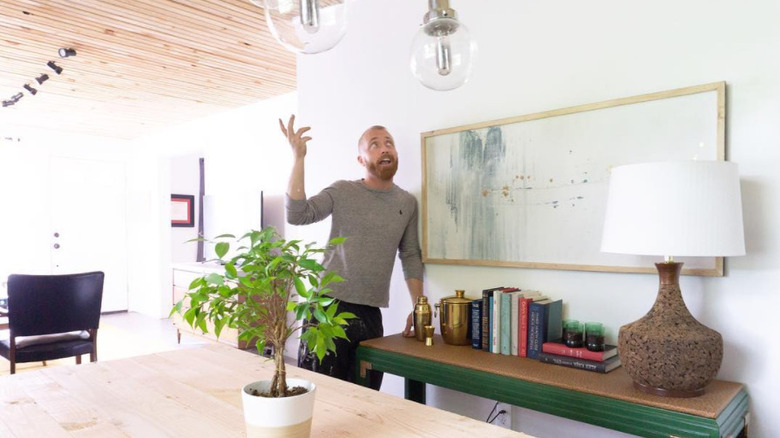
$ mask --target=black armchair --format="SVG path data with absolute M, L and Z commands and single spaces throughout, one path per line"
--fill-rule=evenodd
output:
M 75 356 L 77 365 L 81 363 L 81 355 L 90 353 L 90 362 L 97 362 L 97 333 L 99 325 L 104 278 L 104 272 L 92 272 L 66 275 L 20 275 L 16 274 L 8 276 L 8 305 L 7 310 L 9 334 L 9 339 L 0 341 L 0 354 L 10 361 L 10 373 L 14 375 L 17 363 L 45 361 Z

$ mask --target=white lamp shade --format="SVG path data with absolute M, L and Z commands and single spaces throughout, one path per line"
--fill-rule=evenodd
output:
M 628 254 L 668 256 L 733 256 L 745 254 L 740 187 L 737 164 L 731 162 L 719 161 L 676 161 L 634 164 L 615 167 L 611 171 L 601 250 L 605 252 Z

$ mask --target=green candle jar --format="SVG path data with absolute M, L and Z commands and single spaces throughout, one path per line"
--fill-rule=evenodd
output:
M 585 345 L 588 350 L 593 351 L 604 351 L 605 347 L 604 334 L 604 327 L 602 323 L 596 322 L 587 322 L 585 325 Z
M 572 348 L 578 348 L 583 346 L 583 335 L 582 326 L 580 322 L 576 320 L 564 320 L 563 325 L 563 340 L 565 345 Z

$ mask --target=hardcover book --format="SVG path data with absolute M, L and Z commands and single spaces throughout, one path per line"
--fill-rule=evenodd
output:
M 482 349 L 482 299 L 471 301 L 471 333 L 472 347 L 475 349 Z
M 548 298 L 537 291 L 529 291 L 524 294 L 523 298 L 520 299 L 519 303 L 518 344 L 518 356 L 523 357 L 527 357 L 528 333 L 528 309 L 531 302 L 544 300 Z
M 603 361 L 617 355 L 617 347 L 614 345 L 606 345 L 604 351 L 599 352 L 591 351 L 584 347 L 574 348 L 569 347 L 562 343 L 554 342 L 545 342 L 542 346 L 542 351 L 546 353 L 566 356 L 584 359 L 598 362 Z
M 517 288 L 502 288 L 500 298 L 501 302 L 499 319 L 498 324 L 499 334 L 499 353 L 505 355 L 510 355 L 511 351 L 511 301 L 512 295 L 520 290 Z
M 491 338 L 490 335 L 490 328 L 492 321 L 489 301 L 494 291 L 502 288 L 504 286 L 486 289 L 482 290 L 482 344 L 481 349 L 485 351 L 490 351 Z
M 526 293 L 518 291 L 510 293 L 511 297 L 510 298 L 511 305 L 510 318 L 510 355 L 517 356 L 519 355 L 519 303 L 525 294 Z
M 542 343 L 547 342 L 560 341 L 562 337 L 562 299 L 554 300 L 547 300 L 531 302 L 529 306 L 529 317 L 528 336 L 527 357 L 536 359 L 542 350 Z
M 551 354 L 542 352 L 537 356 L 540 362 L 548 363 L 595 372 L 606 373 L 611 371 L 617 368 L 621 365 L 619 356 L 613 356 L 603 361 L 592 361 L 573 357 Z

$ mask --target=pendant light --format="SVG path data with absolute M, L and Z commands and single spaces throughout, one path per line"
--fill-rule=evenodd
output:
M 449 7 L 449 0 L 429 0 L 429 10 L 423 18 L 423 24 L 418 31 L 412 43 L 410 62 L 411 70 L 424 86 L 434 90 L 445 91 L 457 88 L 465 83 L 469 78 L 474 60 L 476 56 L 477 47 L 465 25 L 458 21 L 456 12 Z
M 269 28 L 276 39 L 287 49 L 295 53 L 312 54 L 324 52 L 334 47 L 342 38 L 346 31 L 347 20 L 346 11 L 346 0 L 249 0 L 255 5 L 263 8 Z

